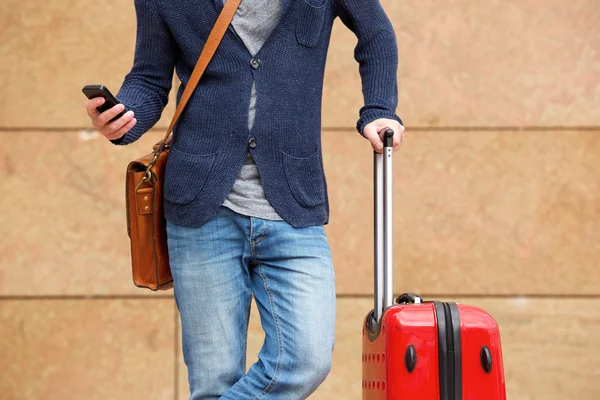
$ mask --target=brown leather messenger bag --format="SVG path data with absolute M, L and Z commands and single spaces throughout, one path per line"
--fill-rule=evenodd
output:
M 163 184 L 164 172 L 172 136 L 171 133 L 201 77 L 217 49 L 232 20 L 241 0 L 227 0 L 207 40 L 178 104 L 171 122 L 162 140 L 154 146 L 151 153 L 128 164 L 126 176 L 126 195 L 127 229 L 131 244 L 131 251 L 133 282 L 137 287 L 150 289 L 154 291 L 167 290 L 173 287 L 173 280 L 170 268 L 167 245 L 166 224 L 163 208 Z

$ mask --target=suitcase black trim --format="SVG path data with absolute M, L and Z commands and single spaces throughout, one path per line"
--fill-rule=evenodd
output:
M 375 311 L 371 310 L 367 316 L 365 329 L 367 336 L 371 342 L 375 342 L 380 335 L 383 321 L 383 316 L 388 309 L 396 306 L 394 303 L 393 305 L 386 307 L 383 312 L 382 316 L 381 321 L 377 321 L 375 317 Z
M 434 306 L 436 315 L 438 330 L 438 348 L 440 400 L 462 400 L 462 360 L 460 326 L 460 317 L 458 307 L 455 303 L 434 302 Z
M 365 323 L 365 331 L 370 342 L 375 342 L 381 332 L 381 328 L 382 324 L 376 320 L 375 315 L 375 311 L 371 310 L 367 316 Z

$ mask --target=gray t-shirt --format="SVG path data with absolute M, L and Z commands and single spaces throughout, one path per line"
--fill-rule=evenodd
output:
M 240 5 L 232 21 L 232 26 L 252 56 L 256 55 L 280 19 L 281 7 L 281 0 L 243 0 Z M 232 189 L 223 205 L 241 214 L 271 220 L 282 220 L 266 198 L 256 165 L 249 151 L 248 151 L 245 162 L 241 169 Z M 251 131 L 254 122 L 256 105 L 256 88 L 253 82 L 249 112 L 248 126 Z

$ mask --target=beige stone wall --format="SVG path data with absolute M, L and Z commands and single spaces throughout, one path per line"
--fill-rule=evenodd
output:
M 428 296 L 474 304 L 491 312 L 499 322 L 503 341 L 508 397 L 512 400 L 565 399 L 594 400 L 600 398 L 600 40 L 600 9 L 597 0 L 423 1 L 381 0 L 396 29 L 400 51 L 398 112 L 407 124 L 406 143 L 395 161 L 395 217 L 396 291 L 413 290 Z M 123 174 L 127 161 L 149 150 L 167 124 L 173 110 L 173 100 L 156 128 L 132 146 L 118 148 L 85 129 L 89 126 L 80 89 L 86 83 L 103 83 L 116 92 L 131 64 L 136 20 L 131 0 L 95 2 L 48 0 L 42 3 L 4 0 L 0 5 L 0 278 L 0 399 L 187 399 L 187 377 L 179 345 L 179 316 L 171 293 L 155 293 L 135 288 L 131 282 L 128 242 L 124 221 Z M 323 120 L 324 159 L 331 203 L 331 222 L 326 228 L 333 252 L 339 294 L 334 369 L 312 400 L 360 399 L 360 324 L 371 306 L 372 278 L 372 151 L 353 129 L 362 100 L 357 66 L 352 53 L 357 39 L 337 19 L 327 65 Z M 255 312 L 249 338 L 249 363 L 255 360 L 263 336 Z

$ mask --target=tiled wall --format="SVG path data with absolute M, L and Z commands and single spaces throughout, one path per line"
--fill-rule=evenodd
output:
M 600 395 L 600 40 L 600 7 L 596 0 L 420 1 L 381 0 L 396 29 L 400 51 L 398 112 L 407 124 L 406 141 L 395 162 L 395 217 L 396 291 L 411 290 L 433 297 L 470 303 L 488 310 L 499 320 L 503 343 L 509 400 L 599 399 Z M 103 83 L 116 92 L 131 64 L 136 20 L 131 0 L 95 2 L 48 0 L 42 3 L 4 0 L 0 5 L 0 270 L 0 399 L 187 399 L 187 374 L 180 355 L 178 314 L 171 292 L 153 293 L 132 286 L 128 242 L 124 221 L 123 180 L 126 162 L 148 151 L 161 134 L 173 112 L 173 99 L 157 127 L 132 146 L 117 148 L 89 130 L 80 89 L 86 83 Z M 336 348 L 332 373 L 311 399 L 360 399 L 360 325 L 372 302 L 372 152 L 353 127 L 362 101 L 357 63 L 352 59 L 356 38 L 337 19 L 325 76 L 323 123 L 324 160 L 330 195 L 331 219 L 327 229 L 337 274 L 338 306 Z M 255 360 L 263 335 L 255 312 L 249 338 L 249 364 Z

